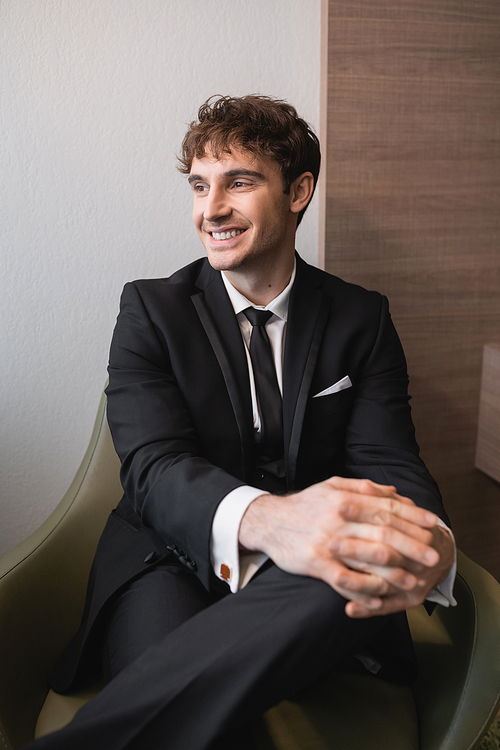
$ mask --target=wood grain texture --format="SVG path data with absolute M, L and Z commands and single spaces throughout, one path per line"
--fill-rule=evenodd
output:
M 379 0 L 329 0 L 325 253 L 327 271 L 388 295 L 394 320 L 407 354 L 414 419 L 423 457 L 439 483 L 462 550 L 500 578 L 500 484 L 474 468 L 483 345 L 500 339 L 500 3 L 496 0 L 395 0 L 383 3 Z
M 475 462 L 476 467 L 500 483 L 500 344 L 492 344 L 484 347 L 481 387 L 480 393 L 479 416 Z
M 341 17 L 354 19 L 361 18 L 366 19 L 413 20 L 428 21 L 434 23 L 441 22 L 454 23 L 481 23 L 498 21 L 498 0 L 438 0 L 422 0 L 418 2 L 414 0 L 361 0 L 339 0 L 335 2 L 330 2 L 330 18 Z

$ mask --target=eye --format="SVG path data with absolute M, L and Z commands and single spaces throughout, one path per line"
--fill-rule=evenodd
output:
M 196 193 L 201 194 L 207 191 L 208 191 L 208 187 L 205 184 L 195 183 L 192 186 L 193 191 Z

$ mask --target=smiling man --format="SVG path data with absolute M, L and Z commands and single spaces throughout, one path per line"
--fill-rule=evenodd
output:
M 103 674 L 109 685 L 64 729 L 35 743 L 38 748 L 195 750 L 244 746 L 233 734 L 272 705 L 335 668 L 367 670 L 383 679 L 410 682 L 416 669 L 404 610 L 426 601 L 453 605 L 454 545 L 437 488 L 418 455 L 408 401 L 406 363 L 384 298 L 305 264 L 295 252 L 295 231 L 312 197 L 320 167 L 319 142 L 310 128 L 287 103 L 259 96 L 221 97 L 205 102 L 185 136 L 180 162 L 193 191 L 193 220 L 207 255 L 166 279 L 137 281 L 126 285 L 109 357 L 108 420 L 122 467 L 123 499 L 108 521 L 95 558 L 82 625 L 53 672 L 52 685 L 59 692 L 72 692 Z
M 210 265 L 215 269 L 223 271 L 234 286 L 251 297 L 254 303 L 265 305 L 282 291 L 290 280 L 295 254 L 289 250 L 294 247 L 297 211 L 294 204 L 301 205 L 309 200 L 314 188 L 314 180 L 311 173 L 304 173 L 284 194 L 282 173 L 275 162 L 256 157 L 238 149 L 221 155 L 218 160 L 210 153 L 192 161 L 189 180 L 194 192 L 193 209 L 193 221 L 206 251 Z

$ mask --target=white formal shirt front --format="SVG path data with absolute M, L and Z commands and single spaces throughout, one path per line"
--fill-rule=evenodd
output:
M 264 553 L 239 550 L 238 537 L 241 520 L 248 506 L 258 497 L 267 493 L 260 489 L 246 485 L 237 488 L 224 497 L 217 509 L 212 525 L 211 548 L 212 564 L 216 576 L 229 584 L 232 594 L 244 587 L 269 557 Z M 231 284 L 222 271 L 221 275 L 236 315 L 240 328 L 245 348 L 249 373 L 255 435 L 256 441 L 260 428 L 260 416 L 258 411 L 254 378 L 249 349 L 252 326 L 242 311 L 250 307 L 274 313 L 265 325 L 273 354 L 279 388 L 282 393 L 283 373 L 283 362 L 289 299 L 295 277 L 296 269 L 295 263 L 292 275 L 287 287 L 265 307 L 254 305 Z M 428 600 L 447 606 L 457 604 L 452 593 L 456 572 L 456 550 L 455 562 L 446 580 L 429 594 Z M 452 532 L 444 523 L 440 522 L 448 531 L 453 538 Z

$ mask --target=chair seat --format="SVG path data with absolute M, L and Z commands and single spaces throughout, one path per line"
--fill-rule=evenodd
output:
M 70 695 L 59 695 L 50 689 L 37 720 L 34 737 L 36 739 L 62 728 L 70 722 L 79 709 L 100 692 L 102 685 L 96 685 L 89 688 Z
M 332 750 L 336 748 L 348 748 L 352 750 L 387 750 L 392 747 L 401 750 L 419 750 L 417 713 L 410 688 L 389 683 L 369 676 L 347 673 L 336 673 L 327 677 L 292 701 L 284 701 L 267 712 L 261 721 L 256 723 L 253 730 L 256 749 L 261 750 Z M 37 738 L 63 727 L 72 719 L 76 711 L 99 692 L 97 687 L 68 696 L 61 696 L 50 690 L 38 719 L 35 734 Z

